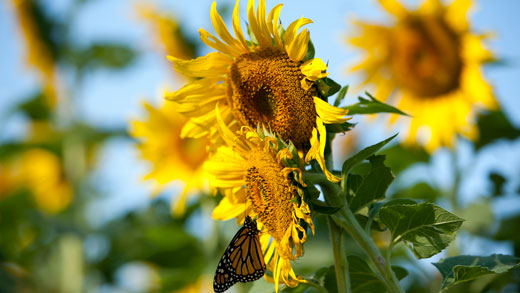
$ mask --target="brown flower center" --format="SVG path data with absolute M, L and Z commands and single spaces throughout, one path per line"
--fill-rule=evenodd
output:
M 228 93 L 229 102 L 232 106 L 234 115 L 240 123 L 254 128 L 260 123 L 265 125 L 286 140 L 291 140 L 298 148 L 302 149 L 308 146 L 317 115 L 313 99 L 315 92 L 314 87 L 306 91 L 301 87 L 301 81 L 304 77 L 299 68 L 300 64 L 291 60 L 285 52 L 277 49 L 266 49 L 261 51 L 244 54 L 237 58 L 230 70 L 230 85 Z
M 423 16 L 419 17 L 411 17 L 398 24 L 393 34 L 391 58 L 391 66 L 393 74 L 402 87 L 419 96 L 426 97 L 434 97 L 448 93 L 458 88 L 463 62 L 460 55 L 460 43 L 459 36 L 446 24 L 444 20 L 436 16 Z
M 273 238 L 280 242 L 293 221 L 292 214 L 294 207 L 291 201 L 297 194 L 297 187 L 291 184 L 290 179 L 283 175 L 283 167 L 278 164 L 272 154 L 266 153 L 263 149 L 259 148 L 251 151 L 248 160 L 248 167 L 246 176 L 247 192 L 247 196 L 257 214 L 259 219 Z

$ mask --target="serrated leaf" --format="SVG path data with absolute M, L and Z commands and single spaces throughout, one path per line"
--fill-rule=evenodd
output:
M 342 101 L 345 97 L 348 91 L 349 87 L 348 85 L 341 88 L 341 89 L 338 94 L 335 100 L 333 105 L 337 107 L 340 105 Z
M 348 191 L 346 184 L 348 175 L 351 169 L 378 151 L 384 146 L 397 136 L 397 133 L 391 137 L 384 140 L 378 143 L 368 147 L 362 150 L 345 161 L 342 166 L 342 171 L 341 176 L 343 179 L 341 184 L 342 193 L 345 197 Z
M 394 107 L 387 104 L 381 102 L 367 92 L 366 93 L 369 99 L 366 99 L 362 97 L 358 97 L 359 101 L 358 103 L 351 105 L 345 107 L 345 109 L 349 110 L 349 115 L 364 114 L 387 113 L 393 113 L 402 115 L 409 116 L 409 115 Z
M 368 158 L 372 167 L 370 173 L 365 177 L 364 177 L 362 182 L 357 189 L 354 197 L 351 198 L 350 205 L 351 210 L 355 213 L 362 208 L 373 202 L 384 199 L 386 191 L 391 183 L 395 178 L 390 169 L 383 164 L 384 156 L 372 156 Z
M 325 214 L 329 214 L 327 215 L 333 214 L 340 210 L 342 207 L 343 206 L 336 207 L 327 205 L 327 204 L 318 200 L 316 200 L 312 202 L 309 202 L 309 206 L 310 206 L 312 212 L 322 213 Z
M 516 257 L 507 255 L 494 254 L 486 257 L 480 256 L 469 256 L 465 255 L 447 258 L 433 264 L 440 272 L 443 277 L 442 289 L 445 290 L 458 284 L 476 279 L 486 275 L 504 273 L 512 269 L 520 267 L 520 259 Z
M 392 243 L 394 244 L 400 241 L 404 241 L 410 248 L 418 258 L 425 258 L 430 257 L 438 253 L 448 246 L 450 242 L 454 239 L 455 234 L 462 224 L 464 220 L 449 212 L 431 203 L 422 203 L 413 205 L 399 204 L 382 207 L 379 212 L 379 219 L 388 227 L 392 234 Z

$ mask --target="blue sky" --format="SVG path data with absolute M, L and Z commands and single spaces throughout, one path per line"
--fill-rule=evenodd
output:
M 87 44 L 95 40 L 121 41 L 129 44 L 143 53 L 137 62 L 123 72 L 96 71 L 88 75 L 81 89 L 72 89 L 77 100 L 75 111 L 78 116 L 90 123 L 103 127 L 126 127 L 129 120 L 142 115 L 141 100 L 146 99 L 158 103 L 161 99 L 158 88 L 165 85 L 174 88 L 181 86 L 172 78 L 168 63 L 160 53 L 152 50 L 153 44 L 146 26 L 138 21 L 129 0 L 90 0 L 71 25 L 71 32 L 78 44 Z M 285 27 L 293 20 L 302 16 L 312 19 L 315 23 L 308 25 L 316 50 L 316 56 L 328 61 L 330 76 L 342 85 L 349 84 L 354 85 L 360 80 L 355 76 L 348 75 L 345 68 L 360 56 L 345 45 L 345 36 L 351 28 L 349 23 L 352 17 L 385 23 L 389 19 L 374 1 L 318 1 L 305 0 L 301 1 L 284 1 L 281 17 Z M 520 72 L 519 34 L 520 20 L 516 13 L 520 10 L 520 0 L 481 0 L 471 18 L 474 30 L 478 32 L 494 32 L 494 37 L 488 42 L 498 56 L 507 60 L 508 66 L 490 66 L 485 68 L 486 76 L 494 86 L 497 97 L 514 125 L 520 126 L 520 101 L 518 97 Z M 107 195 L 103 202 L 98 203 L 88 210 L 97 218 L 110 217 L 132 208 L 145 205 L 148 201 L 149 188 L 140 183 L 140 178 L 146 171 L 148 165 L 139 161 L 131 143 L 127 141 L 117 140 L 108 144 L 101 153 L 101 165 L 93 177 Z M 7 1 L 1 1 L 0 6 L 0 56 L 1 63 L 0 78 L 2 86 L 0 93 L 0 140 L 22 136 L 24 128 L 24 117 L 8 115 L 8 109 L 39 87 L 35 74 L 25 69 L 23 58 L 23 44 L 18 33 L 16 23 Z M 487 170 L 494 167 L 505 170 L 505 175 L 518 178 L 520 162 L 520 145 L 518 141 L 512 144 L 503 143 L 477 157 L 471 170 L 463 191 L 465 197 L 470 199 L 482 194 L 490 187 L 485 178 Z M 209 16 L 211 1 L 203 0 L 188 1 L 156 0 L 158 6 L 178 17 L 185 27 L 185 32 L 197 37 L 199 27 L 213 32 Z M 370 145 L 390 134 L 385 128 L 372 124 L 359 125 L 360 132 L 370 134 L 361 136 L 361 145 Z M 439 174 L 428 180 L 438 181 L 442 185 L 450 184 L 449 177 L 442 172 L 430 172 L 445 170 L 450 163 L 445 153 L 441 152 L 434 159 L 427 172 Z M 47 9 L 55 15 L 63 15 L 72 0 L 45 1 Z M 241 17 L 245 20 L 246 1 L 242 0 Z M 462 147 L 462 151 L 471 162 L 471 150 Z M 234 1 L 219 1 L 217 6 L 234 5 Z M 270 8 L 280 2 L 267 0 L 267 7 Z M 349 101 L 354 102 L 356 95 L 350 94 Z M 411 6 L 417 5 L 417 1 L 407 1 Z M 503 206 L 512 206 L 507 201 Z M 201 54 L 211 51 L 207 48 Z

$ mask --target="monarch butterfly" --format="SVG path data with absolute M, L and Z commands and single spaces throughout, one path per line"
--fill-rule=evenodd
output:
M 218 264 L 214 278 L 213 286 L 215 292 L 224 292 L 238 281 L 244 283 L 254 281 L 260 278 L 264 275 L 266 267 L 258 236 L 258 232 L 256 221 L 246 216 L 244 225 L 239 230 L 233 238 L 224 253 Z

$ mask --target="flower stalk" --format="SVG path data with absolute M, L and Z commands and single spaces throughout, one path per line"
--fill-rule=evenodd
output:
M 345 199 L 340 196 L 340 189 L 338 185 L 327 180 L 326 176 L 322 174 L 310 173 L 304 173 L 304 179 L 311 183 L 319 185 L 322 189 L 326 202 L 333 206 L 341 206 L 341 209 L 330 217 L 338 227 L 351 235 L 352 237 L 365 252 L 376 269 L 376 273 L 385 284 L 389 292 L 405 292 L 400 286 L 399 282 L 392 270 L 388 260 L 385 259 L 373 241 L 364 229 L 360 226 L 351 210 L 349 209 L 348 204 Z M 338 276 L 338 263 L 335 256 L 336 275 Z M 342 250 L 344 260 L 346 258 Z M 338 286 L 341 284 L 338 279 Z

